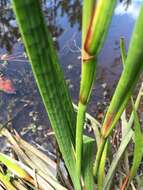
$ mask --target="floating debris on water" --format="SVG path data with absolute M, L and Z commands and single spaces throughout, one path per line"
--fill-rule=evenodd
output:
M 70 63 L 67 68 L 68 68 L 70 71 L 73 67 Z
M 103 86 L 101 87 L 105 89 L 107 87 L 107 83 L 103 83 L 101 86 Z
M 0 76 L 0 91 L 2 91 L 9 94 L 16 94 L 16 90 L 13 85 L 11 80 L 10 79 L 6 79 L 6 78 Z

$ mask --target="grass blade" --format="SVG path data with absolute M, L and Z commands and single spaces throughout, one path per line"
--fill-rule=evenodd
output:
M 22 37 L 32 68 L 36 81 L 44 103 L 47 112 L 53 129 L 66 165 L 74 185 L 75 189 L 81 189 L 79 179 L 77 175 L 77 171 L 75 161 L 74 143 L 75 135 L 73 114 L 72 105 L 71 101 L 68 95 L 67 89 L 65 89 L 65 84 L 62 71 L 58 63 L 56 52 L 53 45 L 51 37 L 47 29 L 42 12 L 41 7 L 39 0 L 30 0 L 26 1 L 12 0 L 13 7 L 19 26 Z
M 125 65 L 126 65 L 123 71 L 118 84 L 107 112 L 105 117 L 101 131 L 102 139 L 102 143 L 97 153 L 97 159 L 95 160 L 94 169 L 94 175 L 96 176 L 98 169 L 98 165 L 99 165 L 98 161 L 100 160 L 104 147 L 105 143 L 103 143 L 110 134 L 118 121 L 127 104 L 130 97 L 142 71 L 143 65 L 142 59 L 143 57 L 143 40 L 139 40 L 143 38 L 142 26 L 143 24 L 143 7 L 142 5 L 141 10 L 139 16 L 137 20 L 133 34 L 129 48 L 127 59 L 126 58 Z
M 135 109 L 135 106 L 133 100 L 132 101 L 134 116 L 134 124 L 135 128 L 134 133 L 134 139 L 135 145 L 134 150 L 133 163 L 129 173 L 126 177 L 124 182 L 121 188 L 119 189 L 124 190 L 128 187 L 129 184 L 136 174 L 142 159 L 143 153 L 142 147 L 143 145 L 143 138 L 141 130 L 141 127 L 137 113 Z
M 143 23 L 143 5 L 141 8 L 140 14 L 137 20 L 133 34 L 129 48 L 128 55 L 125 64 L 126 65 L 121 76 L 118 84 L 116 89 L 109 107 L 103 124 L 102 131 L 102 136 L 107 137 L 115 126 L 122 113 L 125 108 L 136 84 L 136 83 L 139 78 L 141 71 L 142 73 L 143 63 L 142 59 L 143 57 L 143 41 L 141 40 L 143 37 L 142 27 Z
M 120 40 L 120 45 L 121 55 L 123 66 L 125 66 L 125 63 L 127 56 L 125 45 L 125 42 L 123 37 L 121 37 Z
M 84 183 L 84 189 L 87 190 L 94 190 L 94 185 L 93 172 L 93 168 L 94 152 L 95 140 L 89 137 L 84 136 L 84 141 L 83 156 L 84 161 L 82 167 L 83 165 L 82 170 L 83 177 Z
M 134 121 L 134 112 L 132 112 L 129 120 L 127 124 L 128 125 L 123 127 L 126 127 L 126 132 L 122 138 L 122 140 L 117 152 L 112 162 L 107 174 L 105 178 L 104 189 L 104 190 L 109 189 L 110 189 L 111 182 L 114 175 L 116 169 L 120 160 L 123 155 L 123 154 L 125 151 L 128 144 L 131 140 L 133 136 L 134 132 L 133 132 L 132 128 L 131 128 Z M 137 110 L 138 109 L 141 98 L 143 95 L 143 85 L 141 85 L 138 95 L 136 99 L 135 106 L 135 110 Z
M 114 158 L 108 171 L 107 175 L 106 175 L 103 189 L 106 190 L 107 190 L 107 186 L 109 190 L 110 188 L 109 186 L 111 182 L 115 172 L 115 170 L 125 150 L 131 139 L 133 135 L 133 131 L 131 130 L 129 130 L 126 134 L 122 140 L 122 141 Z
M 98 174 L 98 188 L 99 190 L 103 190 L 103 186 L 105 177 L 105 166 L 107 154 L 108 146 L 108 140 L 105 145 L 105 148 L 104 148 L 100 163 Z

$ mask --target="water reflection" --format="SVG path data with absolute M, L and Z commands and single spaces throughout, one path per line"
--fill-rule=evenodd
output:
M 60 49 L 59 41 L 57 40 L 67 29 L 67 28 L 69 24 L 69 28 L 74 28 L 72 27 L 76 26 L 76 30 L 81 30 L 81 21 L 82 1 L 80 0 L 43 0 L 43 8 L 48 28 L 52 35 L 55 42 L 55 44 L 58 50 Z M 0 19 L 0 47 L 5 49 L 9 52 L 11 53 L 14 45 L 19 37 L 19 35 L 15 20 L 13 13 L 11 9 L 10 2 L 9 0 L 0 0 L 0 12 L 1 10 Z M 132 15 L 132 17 L 137 17 L 139 9 L 139 5 L 138 2 L 142 0 L 134 0 L 131 6 L 127 9 L 125 8 L 132 2 L 129 0 L 120 0 L 120 2 L 124 2 L 122 4 L 118 4 L 118 5 L 115 11 L 115 14 L 120 15 L 127 13 L 126 14 Z
M 3 7 L 7 5 L 10 1 L 8 0 L 0 0 L 0 6 Z
M 115 10 L 115 15 L 123 16 L 124 15 L 131 17 L 131 18 L 136 20 L 138 16 L 140 8 L 141 1 L 142 3 L 143 1 L 143 0 L 133 0 L 131 4 L 131 1 L 128 2 L 128 5 L 131 5 L 127 7 L 129 8 L 125 8 L 128 6 L 124 4 L 125 3 L 120 4 L 119 3 Z
M 7 51 L 11 53 L 12 51 L 13 46 L 17 41 L 17 40 L 19 37 L 19 35 L 17 27 L 14 24 L 13 26 L 13 22 L 15 19 L 12 11 L 11 8 L 6 8 L 0 7 L 0 13 L 1 11 L 0 18 L 0 47 L 7 50 Z
M 68 22 L 69 22 L 71 27 L 72 27 L 76 24 L 78 23 L 79 25 L 79 30 L 81 30 L 81 10 L 82 10 L 81 6 L 81 2 L 80 0 L 72 1 L 71 1 L 64 0 L 60 2 L 61 6 L 61 16 L 64 16 L 62 15 L 67 14 L 68 18 Z
M 21 131 L 21 129 L 28 126 L 34 122 L 35 126 L 39 125 L 45 126 L 49 125 L 47 119 L 47 115 L 44 108 L 35 83 L 30 66 L 25 58 L 23 54 L 23 49 L 19 40 L 19 35 L 18 30 L 12 10 L 8 2 L 5 7 L 1 6 L 0 25 L 0 56 L 4 54 L 6 55 L 5 57 L 9 58 L 6 64 L 1 59 L 0 64 L 0 74 L 12 81 L 16 90 L 16 94 L 11 95 L 6 93 L 0 92 L 0 123 L 4 123 L 8 120 L 9 110 L 12 110 L 13 124 L 14 127 Z M 52 35 L 58 50 L 61 45 L 63 47 L 67 40 L 71 39 L 71 33 L 78 32 L 81 26 L 80 17 L 81 19 L 81 5 L 80 1 L 73 0 L 65 1 L 57 0 L 53 1 L 47 0 L 49 1 L 44 1 L 43 8 L 47 25 Z M 71 62 L 71 66 L 76 58 L 77 55 L 72 56 Z M 27 133 L 26 136 L 29 139 L 33 139 L 33 135 L 31 138 L 31 132 L 29 137 Z M 7 55 L 5 53 L 8 52 L 13 54 L 7 56 Z M 69 83 L 69 87 L 71 88 L 73 84 Z M 66 70 L 67 66 L 63 64 L 63 66 Z M 80 71 L 79 66 L 77 69 L 79 73 Z M 74 28 L 72 32 L 71 26 Z M 64 57 L 62 60 L 66 58 Z M 70 66 L 67 68 L 71 68 Z
M 76 24 L 78 24 L 79 31 L 81 28 L 81 2 L 78 0 L 56 0 L 52 1 L 43 0 L 43 9 L 45 14 L 45 18 L 46 18 L 48 28 L 52 35 L 56 46 L 59 50 L 59 46 L 57 38 L 62 35 L 65 30 L 64 26 L 62 26 L 62 22 L 64 22 L 65 18 L 66 16 L 66 18 L 70 24 L 70 27 L 72 27 Z M 1 0 L 0 3 L 0 12 L 1 10 L 0 19 L 0 47 L 5 49 L 9 52 L 11 53 L 13 47 L 17 41 L 19 37 L 18 29 L 15 23 L 16 23 L 13 13 L 11 8 L 9 1 L 5 0 Z M 60 17 L 63 17 L 63 21 L 62 19 L 59 20 Z
M 130 4 L 131 4 L 132 0 L 120 0 L 120 2 L 121 2 L 125 5 L 126 9 L 127 9 Z

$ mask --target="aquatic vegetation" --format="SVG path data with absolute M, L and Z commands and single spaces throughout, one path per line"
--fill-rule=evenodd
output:
M 96 1 L 92 0 L 86 1 L 87 0 L 83 1 L 83 19 L 82 24 L 83 22 L 82 35 L 82 71 L 80 89 L 79 100 L 78 109 L 76 131 L 76 153 L 77 167 L 79 175 L 80 175 L 81 165 L 82 143 L 83 129 L 85 117 L 85 114 L 87 106 L 90 96 L 96 72 L 96 67 L 98 56 L 99 53 L 103 45 L 109 26 L 112 16 L 115 4 L 116 4 L 116 0 L 112 0 L 107 2 L 107 5 L 103 0 L 99 1 L 96 5 Z
M 143 146 L 141 126 L 137 110 L 139 106 L 140 100 L 143 95 L 143 86 L 141 86 L 135 104 L 132 95 L 143 68 L 143 34 L 142 30 L 143 20 L 143 5 L 140 11 L 140 14 L 137 20 L 128 51 L 127 53 L 122 37 L 120 41 L 121 55 L 123 66 L 123 70 L 113 96 L 101 125 L 93 118 L 86 113 L 87 108 L 96 74 L 96 66 L 98 62 L 98 57 L 106 38 L 114 10 L 117 0 L 111 0 L 107 1 L 101 0 L 97 1 L 93 0 L 83 0 L 82 29 L 82 61 L 81 59 L 82 70 L 78 106 L 73 105 L 64 77 L 62 70 L 60 66 L 56 51 L 52 41 L 51 35 L 47 29 L 39 0 L 31 0 L 25 1 L 13 0 L 12 2 L 19 28 L 33 72 L 34 76 L 54 132 L 64 162 L 71 180 L 73 184 L 68 184 L 64 183 L 64 188 L 54 177 L 50 178 L 48 173 L 46 174 L 43 166 L 37 175 L 43 177 L 54 189 L 71 189 L 80 190 L 85 189 L 92 190 L 97 189 L 101 190 L 103 189 L 107 190 L 112 188 L 124 190 L 132 184 L 141 163 L 142 153 L 142 144 Z M 6 156 L 4 161 L 4 155 L 0 155 L 0 159 L 10 170 L 20 171 L 20 178 L 24 178 L 28 176 L 28 180 L 32 185 L 32 189 L 34 184 L 33 179 L 16 165 L 12 164 L 13 160 L 11 160 Z M 24 147 L 15 146 L 15 151 L 24 158 L 24 159 L 33 169 L 36 163 L 34 159 L 38 160 L 37 155 L 33 149 L 29 149 L 25 147 L 24 152 L 33 155 L 33 162 L 25 156 L 21 150 Z M 95 132 L 95 138 L 84 134 L 84 127 L 87 118 L 91 121 L 91 126 Z M 120 142 L 119 146 L 115 144 L 116 152 L 111 145 L 111 136 L 114 132 L 115 126 L 117 131 L 121 134 L 121 138 L 116 138 Z M 133 140 L 134 146 L 134 151 L 132 154 L 133 160 L 132 167 L 129 159 L 129 151 L 127 145 Z M 132 105 L 130 117 L 128 121 L 125 114 L 128 101 L 131 100 Z M 1 174 L 0 179 L 8 188 L 9 184 L 14 189 L 10 179 L 5 179 L 5 175 Z M 115 181 L 117 184 L 112 180 L 118 167 L 119 166 L 118 178 Z M 3 131 L 3 135 L 8 136 L 10 141 L 12 140 L 7 131 Z M 122 164 L 118 164 L 122 157 L 126 161 Z M 120 167 L 129 168 L 120 173 Z M 47 182 L 44 187 L 40 186 L 41 189 L 47 189 Z M 40 157 L 41 165 L 45 161 Z M 121 119 L 122 125 L 120 128 L 119 121 Z M 97 146 L 96 150 L 94 150 L 95 146 L 95 141 Z M 39 165 L 35 166 L 39 169 Z M 77 117 L 75 110 L 77 111 Z

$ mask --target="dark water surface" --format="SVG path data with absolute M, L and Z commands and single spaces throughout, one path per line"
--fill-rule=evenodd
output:
M 43 129 L 47 130 L 47 116 L 33 78 L 30 66 L 24 56 L 24 52 L 17 26 L 10 4 L 8 2 L 7 5 L 1 3 L 0 10 L 0 55 L 8 54 L 8 61 L 6 62 L 0 61 L 0 74 L 4 76 L 12 81 L 16 90 L 16 94 L 8 94 L 0 91 L 0 122 L 2 123 L 6 122 L 9 118 L 13 118 L 12 125 L 24 135 L 25 134 L 27 138 L 31 139 L 41 136 L 43 140 L 48 137 L 46 136 Z M 78 98 L 80 75 L 80 63 L 81 25 L 81 10 L 82 6 L 80 0 L 49 0 L 44 3 L 43 7 L 48 27 L 51 32 L 58 51 L 60 62 L 63 68 L 68 86 L 74 102 L 77 103 Z M 128 46 L 135 22 L 138 15 L 142 0 L 133 0 L 132 3 L 127 10 L 123 3 L 118 3 L 116 8 L 107 39 L 99 58 L 97 72 L 97 76 L 92 96 L 89 107 L 89 112 L 98 119 L 101 112 L 106 108 L 115 88 L 122 70 L 122 64 L 120 58 L 119 40 L 122 35 L 125 39 L 126 47 Z M 6 1 L 2 2 L 6 4 Z

